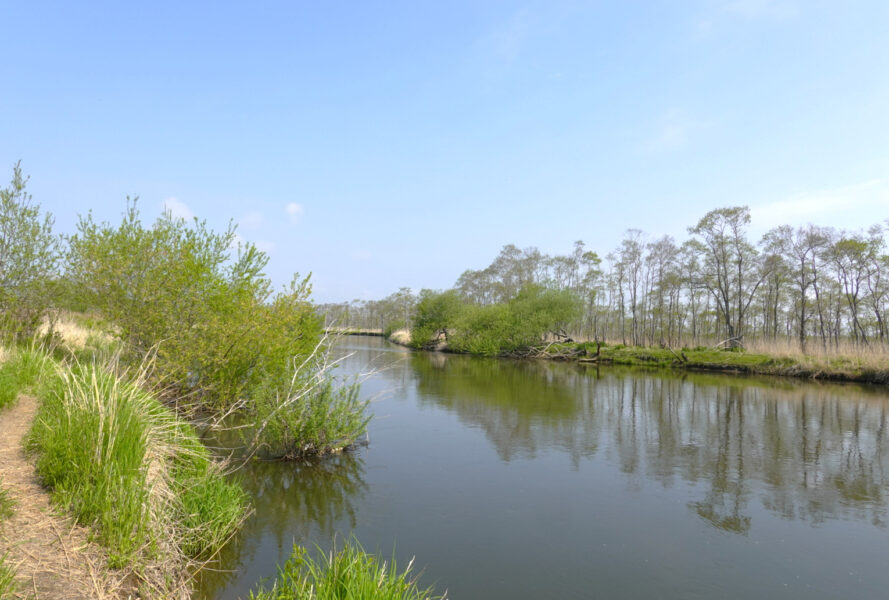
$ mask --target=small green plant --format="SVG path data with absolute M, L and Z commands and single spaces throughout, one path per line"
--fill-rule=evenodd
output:
M 251 600 L 437 600 L 445 600 L 446 595 L 434 595 L 432 588 L 421 589 L 418 585 L 418 576 L 412 573 L 413 560 L 399 573 L 394 557 L 389 561 L 381 560 L 378 556 L 367 554 L 356 541 L 350 541 L 339 551 L 334 550 L 317 558 L 310 555 L 304 548 L 295 547 L 290 558 L 283 567 L 279 569 L 279 574 L 271 589 L 263 589 L 251 593 Z
M 15 503 L 6 489 L 2 487 L 2 480 L 0 480 L 0 522 L 12 516 Z
M 7 598 L 17 591 L 18 587 L 15 580 L 15 568 L 8 563 L 8 553 L 0 555 L 0 598 Z

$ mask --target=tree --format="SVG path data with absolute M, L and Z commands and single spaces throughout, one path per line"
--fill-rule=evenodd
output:
M 697 284 L 707 289 L 715 300 L 731 347 L 738 347 L 742 345 L 747 312 L 758 288 L 768 273 L 759 262 L 757 250 L 746 240 L 746 228 L 750 221 L 750 212 L 747 206 L 716 209 L 709 212 L 693 227 L 688 230 L 702 241 L 703 259 L 701 277 Z
M 0 311 L 2 318 L 0 329 L 6 338 L 27 338 L 34 334 L 51 305 L 50 286 L 57 273 L 60 254 L 60 240 L 52 232 L 53 219 L 49 213 L 41 215 L 39 204 L 33 204 L 31 195 L 25 191 L 28 178 L 23 177 L 20 162 L 13 167 L 13 177 L 8 187 L 0 191 Z

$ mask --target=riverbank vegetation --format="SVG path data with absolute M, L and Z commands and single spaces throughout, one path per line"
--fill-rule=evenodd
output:
M 367 553 L 355 541 L 351 541 L 338 551 L 334 550 L 316 557 L 301 547 L 295 547 L 291 556 L 281 569 L 272 587 L 251 593 L 250 600 L 335 600 L 358 599 L 389 600 L 445 600 L 446 595 L 434 595 L 432 588 L 419 588 L 418 577 L 412 573 L 413 560 L 400 573 L 394 557 L 388 561 Z
M 62 365 L 45 356 L 48 368 L 38 385 L 39 408 L 27 441 L 27 449 L 35 456 L 37 471 L 58 505 L 65 507 L 80 522 L 94 527 L 98 539 L 107 549 L 111 567 L 131 569 L 154 594 L 171 595 L 187 580 L 189 561 L 213 556 L 228 539 L 246 515 L 246 498 L 238 485 L 224 478 L 221 464 L 212 460 L 208 450 L 200 443 L 193 429 L 146 391 L 139 377 L 128 379 L 114 374 L 112 367 L 95 364 Z
M 37 415 L 25 442 L 39 477 L 56 503 L 89 528 L 106 549 L 110 566 L 128 572 L 144 597 L 188 597 L 192 573 L 217 554 L 250 511 L 243 490 L 199 439 L 189 419 L 198 416 L 210 426 L 237 421 L 252 452 L 285 459 L 342 451 L 356 444 L 367 427 L 366 403 L 359 400 L 357 383 L 338 380 L 329 352 L 330 345 L 311 300 L 309 278 L 296 276 L 287 288 L 276 293 L 264 271 L 269 257 L 250 244 L 239 243 L 233 227 L 218 233 L 196 219 L 190 223 L 166 213 L 149 226 L 142 223 L 136 201 L 129 201 L 120 224 L 98 223 L 89 214 L 80 218 L 76 233 L 66 237 L 53 234 L 51 215 L 44 214 L 26 191 L 27 179 L 16 164 L 11 184 L 0 192 L 0 338 L 7 348 L 0 367 L 0 408 L 12 406 L 23 391 L 37 397 Z
M 551 319 L 538 339 L 524 340 L 527 353 L 536 353 L 550 341 L 593 341 L 629 347 L 679 350 L 700 347 L 761 352 L 776 360 L 793 360 L 829 371 L 836 362 L 854 364 L 862 355 L 889 370 L 889 337 L 885 317 L 889 302 L 889 248 L 886 240 L 887 222 L 877 223 L 865 231 L 844 231 L 812 225 L 795 229 L 786 225 L 773 228 L 758 241 L 750 240 L 747 231 L 752 217 L 747 206 L 713 209 L 688 228 L 690 238 L 678 244 L 671 236 L 654 237 L 633 228 L 627 231 L 617 248 L 600 255 L 578 240 L 569 254 L 549 256 L 532 247 L 505 246 L 492 263 L 483 269 L 464 271 L 451 290 L 436 292 L 425 290 L 413 295 L 406 287 L 382 300 L 319 306 L 328 321 L 343 326 L 387 329 L 388 322 L 406 322 L 416 346 L 430 347 L 429 340 L 446 341 L 451 349 L 483 354 L 515 353 L 511 340 L 520 340 L 506 324 L 511 303 L 535 288 L 572 297 L 575 308 L 569 320 Z M 462 344 L 457 340 L 489 336 L 505 343 Z M 463 316 L 474 313 L 480 316 L 475 320 Z

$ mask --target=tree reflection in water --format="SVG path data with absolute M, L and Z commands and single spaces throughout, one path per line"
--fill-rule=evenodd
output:
M 533 457 L 545 450 L 567 452 L 576 467 L 583 458 L 603 451 L 624 473 L 644 476 L 670 487 L 676 478 L 704 484 L 704 492 L 688 507 L 717 529 L 743 534 L 751 528 L 750 502 L 755 502 L 786 519 L 795 519 L 817 524 L 831 518 L 854 517 L 885 527 L 887 480 L 883 469 L 888 455 L 885 440 L 887 401 L 884 391 L 868 386 L 820 384 L 790 380 L 611 368 L 599 370 L 578 365 L 536 361 L 489 360 L 456 356 L 416 354 L 411 361 L 421 402 L 433 402 L 457 415 L 463 423 L 482 429 L 502 461 Z

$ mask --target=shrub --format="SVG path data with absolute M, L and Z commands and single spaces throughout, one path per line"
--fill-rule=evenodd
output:
M 292 357 L 308 355 L 316 343 L 322 326 L 308 298 L 311 290 L 308 279 L 295 278 L 289 289 L 273 296 L 269 279 L 262 272 L 269 258 L 250 244 L 240 246 L 236 256 L 231 256 L 235 235 L 233 228 L 218 234 L 196 219 L 190 224 L 167 213 L 148 228 L 142 224 L 134 201 L 119 226 L 95 223 L 90 216 L 81 219 L 77 234 L 70 239 L 70 277 L 86 299 L 117 327 L 136 361 L 155 350 L 157 374 L 181 396 L 190 396 L 204 406 L 226 408 L 238 400 L 252 395 L 262 385 L 286 386 Z
M 251 445 L 268 457 L 290 459 L 309 454 L 325 454 L 339 451 L 354 445 L 366 431 L 369 418 L 365 413 L 367 402 L 359 399 L 359 383 L 338 381 L 327 372 L 334 366 L 328 355 L 328 348 L 322 340 L 311 357 L 295 367 L 289 386 L 282 395 L 280 386 L 256 395 L 251 407 L 251 418 L 256 425 L 252 433 Z
M 0 190 L 0 283 L 0 335 L 7 340 L 30 339 L 36 331 L 43 317 L 51 305 L 52 280 L 56 274 L 60 253 L 60 241 L 52 232 L 52 217 L 48 214 L 41 214 L 39 205 L 33 204 L 31 195 L 26 192 L 27 179 L 23 176 L 18 162 L 13 168 L 13 178 L 7 188 Z

